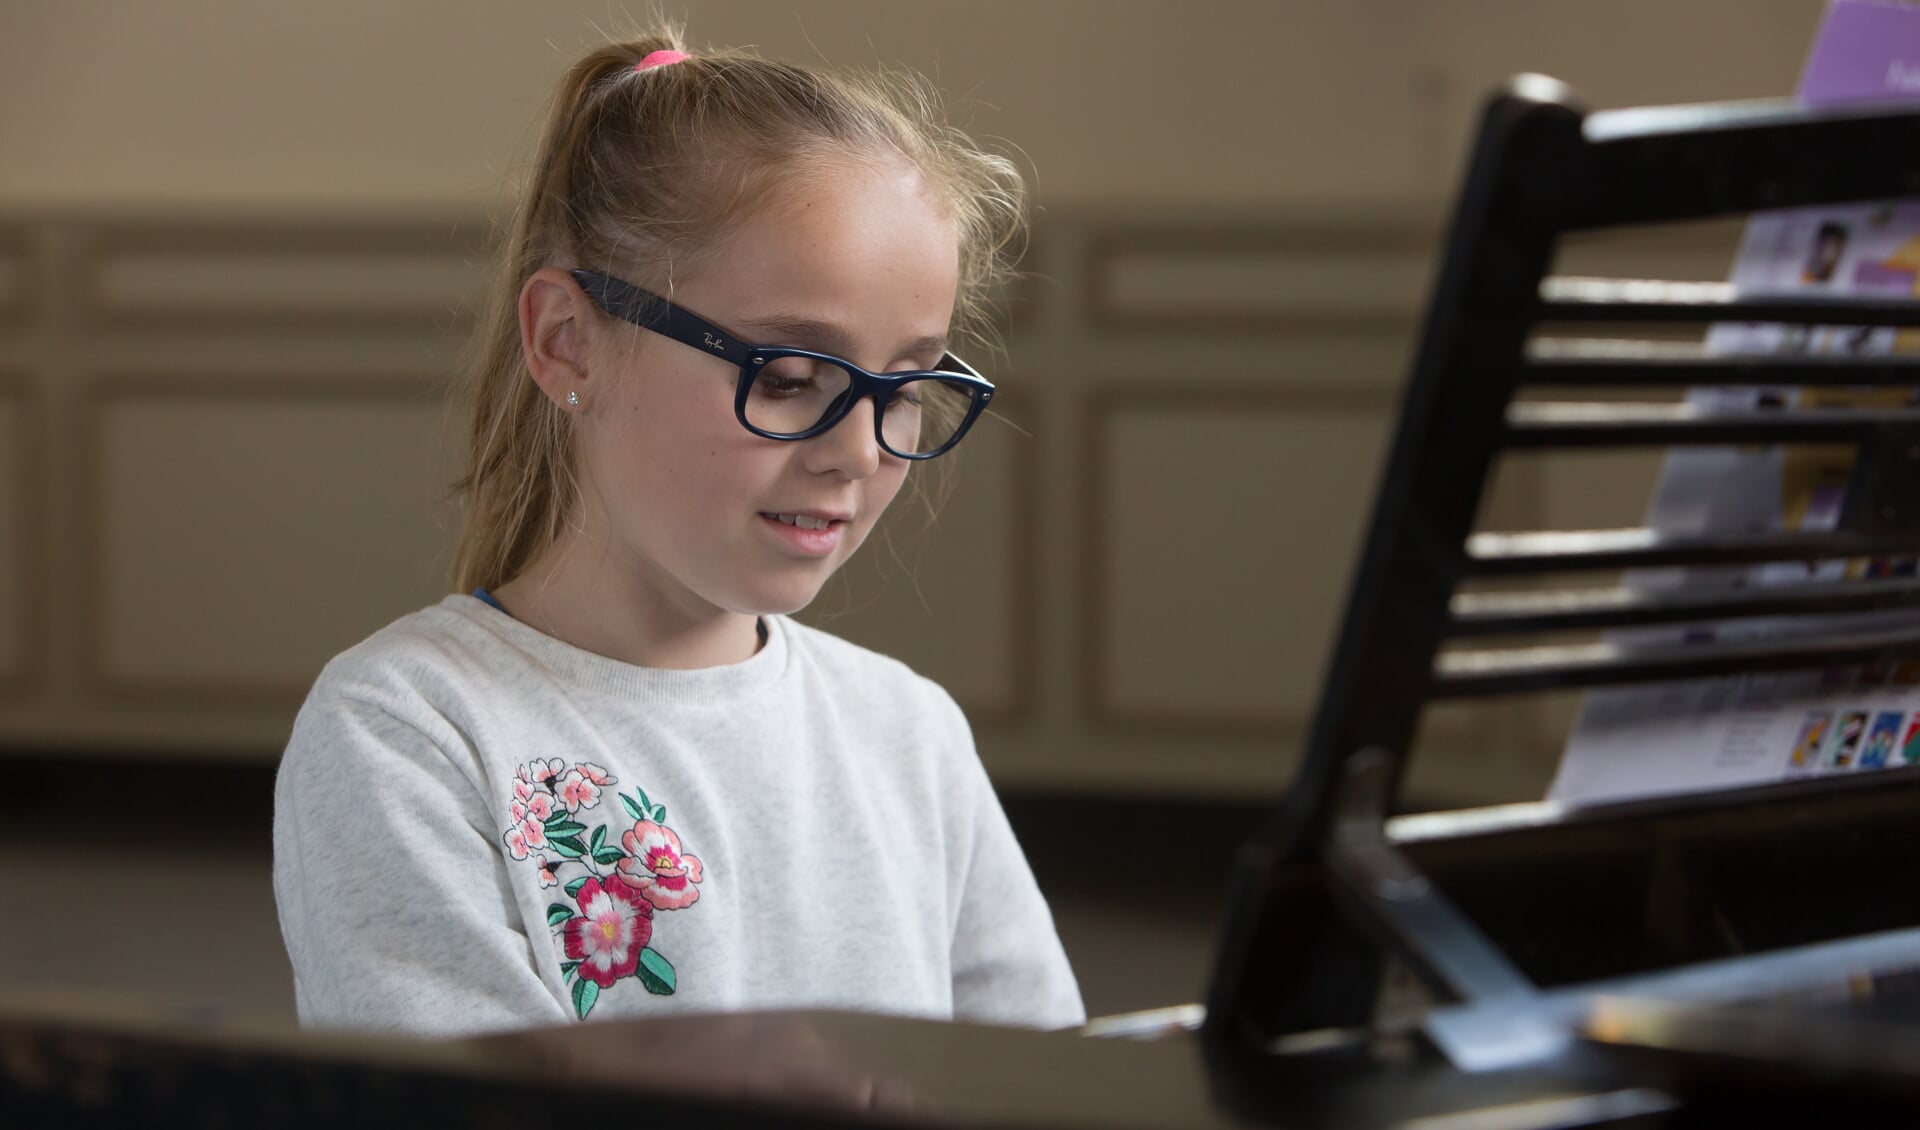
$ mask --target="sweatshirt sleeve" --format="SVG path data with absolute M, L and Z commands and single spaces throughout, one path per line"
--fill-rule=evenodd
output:
M 419 727 L 385 709 L 340 693 L 324 679 L 299 714 L 276 781 L 273 873 L 280 923 L 294 973 L 297 1009 L 303 1024 L 443 1035 L 566 1021 L 568 1012 L 538 972 L 471 760 L 457 759 Z
M 952 952 L 954 1013 L 955 1019 L 1052 1029 L 1078 1026 L 1087 1019 L 1081 995 L 1046 902 L 968 736 L 966 743 L 968 787 L 962 793 L 970 798 L 971 850 L 967 853 Z

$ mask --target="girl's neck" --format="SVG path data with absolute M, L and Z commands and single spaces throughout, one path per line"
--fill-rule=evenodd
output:
M 514 578 L 490 592 L 517 619 L 565 643 L 604 657 L 638 666 L 663 669 L 701 669 L 742 662 L 758 650 L 760 642 L 755 616 L 717 609 L 689 593 L 675 602 L 649 577 L 619 568 L 614 557 L 601 547 L 575 537 L 565 537 Z

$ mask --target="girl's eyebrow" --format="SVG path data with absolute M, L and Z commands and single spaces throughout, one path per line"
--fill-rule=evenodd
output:
M 817 343 L 825 348 L 821 350 L 843 356 L 858 351 L 852 332 L 836 323 L 791 314 L 773 314 L 761 317 L 736 320 L 743 337 L 754 340 L 756 344 L 773 344 L 757 337 L 763 334 L 782 339 Z M 949 341 L 945 335 L 925 335 L 901 345 L 897 355 L 904 357 L 927 353 L 944 354 Z

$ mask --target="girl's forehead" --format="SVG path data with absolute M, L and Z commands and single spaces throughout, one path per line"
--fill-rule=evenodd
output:
M 949 247 L 957 251 L 957 233 L 943 206 L 918 170 L 894 163 L 879 166 L 863 162 L 842 162 L 815 167 L 786 177 L 738 227 L 739 242 L 758 244 L 763 250 L 802 258 L 870 256 L 892 258 L 915 252 L 943 259 Z
M 897 311 L 937 309 L 942 317 L 951 310 L 958 283 L 958 237 L 947 211 L 917 172 L 904 166 L 849 162 L 788 177 L 739 223 L 681 293 L 690 306 L 698 291 L 724 294 L 733 306 L 748 305 L 757 314 L 798 311 L 799 306 Z

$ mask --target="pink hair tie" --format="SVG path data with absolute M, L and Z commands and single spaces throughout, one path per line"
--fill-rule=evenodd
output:
M 633 70 L 637 72 L 656 67 L 680 62 L 692 58 L 689 54 L 682 51 L 669 49 L 655 50 L 648 54 L 634 66 Z

